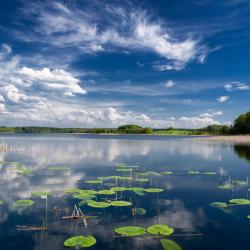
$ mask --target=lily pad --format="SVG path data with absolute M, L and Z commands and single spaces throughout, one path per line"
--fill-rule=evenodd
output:
M 75 188 L 69 188 L 71 189 L 67 189 L 66 188 L 65 193 L 71 194 L 74 193 L 72 194 L 76 193 L 80 193 L 81 191 L 81 189 Z
M 145 178 L 138 178 L 136 179 L 135 180 L 135 181 L 140 182 L 149 182 L 149 179 Z
M 223 202 L 214 202 L 210 203 L 210 206 L 220 208 L 226 208 L 228 206 L 227 203 Z
M 85 190 L 80 190 L 79 193 L 82 194 L 82 193 L 94 195 L 98 193 L 97 191 L 91 189 L 87 189 Z
M 6 203 L 2 200 L 0 200 L 0 205 L 4 205 Z
M 158 224 L 151 226 L 147 228 L 147 231 L 150 233 L 154 235 L 158 235 L 167 236 L 173 234 L 174 230 L 174 229 L 165 224 Z
M 192 175 L 196 175 L 201 173 L 197 171 L 196 171 L 189 171 L 188 174 Z
M 221 189 L 229 190 L 233 188 L 233 185 L 231 183 L 228 183 L 220 185 L 217 187 Z
M 250 204 L 250 200 L 244 199 L 232 199 L 229 201 L 231 204 L 240 205 L 249 205 Z
M 115 192 L 120 192 L 128 190 L 128 188 L 124 187 L 112 187 L 111 190 Z
M 165 172 L 161 172 L 161 174 L 166 175 L 172 175 L 174 173 L 171 171 L 163 171 Z
M 140 227 L 132 226 L 129 226 L 125 227 L 121 227 L 114 229 L 115 232 L 123 236 L 139 236 L 145 234 L 145 232 L 146 232 L 144 228 Z
M 30 193 L 34 196 L 39 196 L 37 197 L 46 196 L 50 196 L 53 194 L 51 192 L 47 191 L 37 191 Z
M 148 189 L 144 189 L 144 191 L 150 193 L 154 193 L 163 192 L 164 190 L 165 189 L 157 188 L 146 188 Z
M 64 242 L 64 246 L 67 247 L 74 247 L 79 248 L 90 247 L 96 244 L 96 239 L 92 236 L 76 236 L 72 237 L 68 239 Z
M 33 170 L 27 167 L 22 165 L 18 165 L 17 168 L 16 172 L 19 174 L 25 175 L 29 175 L 32 174 Z
M 207 175 L 216 175 L 216 172 L 205 172 L 202 174 Z
M 102 180 L 98 179 L 94 180 L 89 180 L 85 181 L 85 183 L 92 184 L 102 184 Z
M 71 170 L 70 169 L 69 167 L 64 167 L 60 166 L 62 167 L 58 166 L 51 166 L 53 167 L 49 167 L 48 170 L 57 171 Z
M 105 190 L 101 190 L 97 193 L 99 194 L 104 195 L 113 195 L 116 193 L 112 190 L 107 190 L 103 189 Z
M 134 192 L 143 192 L 144 190 L 144 188 L 140 187 L 132 187 L 130 188 L 127 189 Z
M 146 214 L 147 210 L 146 212 L 146 209 L 139 207 L 136 209 L 136 214 L 141 216 Z
M 245 217 L 248 217 L 246 218 L 250 219 L 250 215 L 249 215 Z
M 112 201 L 111 204 L 113 206 L 118 206 L 116 207 L 120 206 L 118 207 L 126 206 L 130 206 L 133 204 L 131 202 L 125 201 Z
M 247 185 L 248 184 L 247 181 L 238 180 L 233 182 L 235 183 L 233 184 L 240 185 Z
M 178 244 L 171 240 L 165 239 L 161 239 L 160 241 L 162 246 L 164 250 L 182 250 L 182 249 Z
M 17 207 L 28 207 L 33 205 L 34 203 L 34 201 L 30 200 L 18 200 L 13 204 Z
M 88 206 L 96 208 L 106 208 L 110 206 L 111 206 L 111 204 L 106 202 L 101 202 L 93 201 L 89 201 L 87 204 Z
M 121 172 L 132 172 L 135 170 L 132 168 L 117 168 L 116 171 Z

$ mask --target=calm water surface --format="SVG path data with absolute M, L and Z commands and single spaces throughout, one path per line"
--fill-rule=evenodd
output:
M 248 198 L 248 185 L 234 185 L 233 189 L 223 190 L 217 187 L 229 179 L 246 181 L 250 174 L 250 147 L 223 143 L 196 140 L 190 137 L 122 136 L 66 135 L 1 135 L 0 139 L 1 143 L 5 143 L 13 152 L 0 153 L 0 199 L 6 203 L 0 206 L 0 250 L 22 249 L 29 250 L 50 250 L 65 249 L 63 244 L 67 238 L 78 235 L 92 235 L 97 239 L 97 244 L 89 249 L 114 249 L 118 250 L 133 249 L 162 249 L 159 238 L 148 234 L 140 237 L 119 237 L 113 230 L 118 227 L 125 226 L 138 226 L 146 228 L 157 223 L 165 223 L 174 228 L 174 234 L 167 238 L 176 242 L 184 250 L 204 250 L 208 249 L 233 250 L 250 249 L 250 220 L 245 216 L 250 215 L 250 205 L 230 206 L 225 209 L 211 207 L 210 203 L 215 201 L 226 202 L 233 198 Z M 116 166 L 119 162 L 128 165 L 139 165 L 138 172 L 154 171 L 160 173 L 164 171 L 172 171 L 173 175 L 148 176 L 140 178 L 149 178 L 148 182 L 143 183 L 123 181 L 118 181 L 117 185 L 148 188 L 153 187 L 164 188 L 162 193 L 147 193 L 140 195 L 130 191 L 125 191 L 120 194 L 108 196 L 98 195 L 97 200 L 102 201 L 116 199 L 130 201 L 134 204 L 129 207 L 109 207 L 105 209 L 92 208 L 86 205 L 80 207 L 85 215 L 98 217 L 87 219 L 87 225 L 81 220 L 66 220 L 61 218 L 67 214 L 71 214 L 74 204 L 78 204 L 80 200 L 74 198 L 69 194 L 65 194 L 65 190 L 70 188 L 91 189 L 99 190 L 108 189 L 117 184 L 115 180 L 105 180 L 102 185 L 85 183 L 86 180 L 92 180 L 102 176 L 134 176 L 134 173 L 116 171 Z M 48 209 L 46 217 L 46 199 L 32 196 L 32 191 L 52 191 L 52 196 L 48 198 Z M 14 202 L 19 199 L 32 199 L 35 204 L 30 207 L 21 209 L 14 206 Z M 31 175 L 23 175 L 16 172 L 18 164 L 12 162 L 17 162 L 33 170 Z M 133 215 L 132 210 L 139 207 L 146 209 L 146 215 Z M 31 227 L 41 227 L 47 219 L 47 230 L 40 231 L 27 230 Z M 51 166 L 68 167 L 68 170 L 48 170 Z M 197 171 L 202 174 L 191 175 L 188 171 Z M 216 172 L 216 175 L 205 175 L 204 172 Z M 55 206 L 60 209 L 55 211 Z

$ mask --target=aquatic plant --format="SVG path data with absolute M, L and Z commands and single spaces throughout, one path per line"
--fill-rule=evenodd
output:
M 229 190 L 233 188 L 233 185 L 230 183 L 224 183 L 226 184 L 222 184 L 218 186 L 218 188 L 223 189 Z
M 174 230 L 174 229 L 165 224 L 156 224 L 147 228 L 147 232 L 151 233 L 149 234 L 158 235 L 167 236 L 173 234 Z
M 49 167 L 48 170 L 57 171 L 71 170 L 70 169 L 69 167 L 55 166 L 51 166 L 53 167 Z
M 105 190 L 101 190 L 97 193 L 99 194 L 104 195 L 113 195 L 116 193 L 112 190 L 107 190 L 103 189 Z
M 239 185 L 246 185 L 249 183 L 247 181 L 237 180 L 233 182 L 234 184 Z
M 205 172 L 202 174 L 207 175 L 216 175 L 218 173 L 214 172 Z
M 250 219 L 250 215 L 249 215 L 245 217 L 248 217 L 246 218 Z
M 98 193 L 97 191 L 90 189 L 82 190 L 80 189 L 79 193 L 82 193 L 94 195 Z
M 75 188 L 69 188 L 71 189 L 67 189 L 63 192 L 70 194 L 79 193 L 81 192 L 81 189 Z
M 163 192 L 164 190 L 165 189 L 157 188 L 146 188 L 148 189 L 144 189 L 144 191 L 150 193 L 154 193 Z
M 182 250 L 182 249 L 178 244 L 171 240 L 165 239 L 161 239 L 160 242 L 164 250 Z
M 134 180 L 137 182 L 149 182 L 149 179 L 145 178 L 138 178 Z
M 172 175 L 174 173 L 171 171 L 163 171 L 165 172 L 161 172 L 161 174 L 166 175 Z
M 132 187 L 127 189 L 130 191 L 137 192 L 143 192 L 145 189 L 141 187 Z
M 147 210 L 141 207 L 137 207 L 139 208 L 136 208 L 136 214 L 141 216 L 146 214 L 147 211 L 145 211 Z
M 139 236 L 145 234 L 145 232 L 146 232 L 144 228 L 140 227 L 132 226 L 128 226 L 124 227 L 120 227 L 113 230 L 118 234 L 122 235 L 123 236 Z
M 115 192 L 120 192 L 124 191 L 129 190 L 129 188 L 123 187 L 112 187 L 111 190 Z
M 227 203 L 223 202 L 214 202 L 210 203 L 210 206 L 220 208 L 226 208 L 228 206 Z
M 89 180 L 85 181 L 85 183 L 92 184 L 102 184 L 102 180 L 98 179 L 94 180 Z
M 198 171 L 189 171 L 188 174 L 193 175 L 197 175 L 201 173 Z
M 132 172 L 135 170 L 132 168 L 117 168 L 116 171 L 121 172 Z
M 6 203 L 2 200 L 0 200 L 0 205 L 4 205 Z
M 64 242 L 64 246 L 66 247 L 70 247 L 83 248 L 90 247 L 96 244 L 96 239 L 92 236 L 75 236 L 68 239 Z
M 19 207 L 28 207 L 33 205 L 34 203 L 34 201 L 30 200 L 26 199 L 28 200 L 19 200 L 15 201 L 14 206 Z
M 112 201 L 111 204 L 111 206 L 121 207 L 124 206 L 130 206 L 133 204 L 131 202 L 125 201 Z
M 16 172 L 19 174 L 25 175 L 29 175 L 32 174 L 33 170 L 25 166 L 19 164 L 16 169 Z
M 229 200 L 230 203 L 236 205 L 249 205 L 250 204 L 250 200 L 244 199 L 233 199 Z
M 50 196 L 53 194 L 51 192 L 47 191 L 37 191 L 30 193 L 34 196 L 39 196 L 37 197 L 44 196 Z
M 89 201 L 87 204 L 88 206 L 96 208 L 106 208 L 110 206 L 111 206 L 111 204 L 106 202 L 101 202 L 93 201 Z

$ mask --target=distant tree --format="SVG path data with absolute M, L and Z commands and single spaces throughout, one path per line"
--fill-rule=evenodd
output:
M 233 127 L 233 132 L 237 134 L 245 134 L 250 133 L 250 111 L 246 113 L 239 116 L 239 117 L 235 119 Z

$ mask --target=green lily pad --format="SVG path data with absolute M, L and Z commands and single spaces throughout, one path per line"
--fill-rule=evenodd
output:
M 116 193 L 112 190 L 107 190 L 103 189 L 105 190 L 101 190 L 97 193 L 99 194 L 104 195 L 113 195 Z
M 133 204 L 131 202 L 125 201 L 112 201 L 111 204 L 113 206 L 118 206 L 116 207 L 120 206 L 118 207 L 126 206 L 130 206 Z
M 56 171 L 60 171 L 69 170 L 71 169 L 68 167 L 67 167 L 53 166 L 51 167 L 49 167 L 48 170 Z
M 96 244 L 96 239 L 92 236 L 76 236 L 72 237 L 68 239 L 64 242 L 64 246 L 67 247 L 72 247 L 81 248 L 90 247 Z
M 192 175 L 196 175 L 201 173 L 197 171 L 196 171 L 189 171 L 188 174 Z
M 89 200 L 81 200 L 78 204 L 78 206 L 82 206 L 87 205 L 87 202 L 88 204 Z
M 113 183 L 110 182 L 102 184 L 106 187 L 114 187 L 116 185 Z
M 75 188 L 69 188 L 71 189 L 66 189 L 65 192 L 66 193 L 70 194 L 79 193 L 81 192 L 81 189 Z
M 146 214 L 147 213 L 146 209 L 139 207 L 136 209 L 136 214 L 141 216 Z
M 250 219 L 250 215 L 249 215 L 245 217 L 248 217 L 246 218 Z
M 121 172 L 132 172 L 135 170 L 132 168 L 117 168 L 116 171 Z
M 14 206 L 19 207 L 28 207 L 33 205 L 34 203 L 34 201 L 30 200 L 17 200 L 14 204 Z
M 223 202 L 214 202 L 210 203 L 210 206 L 220 208 L 226 208 L 228 206 L 227 203 Z
M 34 196 L 39 196 L 37 197 L 44 196 L 50 196 L 53 194 L 51 192 L 45 191 L 37 191 L 30 193 Z
M 205 172 L 202 174 L 207 175 L 216 175 L 216 172 Z
M 147 231 L 150 233 L 154 235 L 158 235 L 167 236 L 173 234 L 174 230 L 174 229 L 165 224 L 158 224 L 151 226 L 147 228 Z
M 151 193 L 163 192 L 164 190 L 165 189 L 157 188 L 148 188 L 143 190 L 146 192 Z
M 166 175 L 172 175 L 174 173 L 171 171 L 163 171 L 165 172 L 161 172 L 161 174 Z
M 82 194 L 82 193 L 94 195 L 98 193 L 97 191 L 91 189 L 87 189 L 85 190 L 80 190 L 79 193 Z
M 85 181 L 85 183 L 92 184 L 102 184 L 102 180 L 98 179 L 96 180 L 89 180 Z
M 125 227 L 121 227 L 114 229 L 115 232 L 123 236 L 139 236 L 145 234 L 145 232 L 146 232 L 144 228 L 140 227 L 132 226 L 129 226 Z
M 239 205 L 249 205 L 250 204 L 250 200 L 244 199 L 232 199 L 228 201 L 232 204 Z
M 178 244 L 171 240 L 165 239 L 161 239 L 160 241 L 162 246 L 164 250 L 182 250 L 182 249 Z
M 140 187 L 132 187 L 127 189 L 130 191 L 137 192 L 143 192 L 144 190 L 144 188 Z
M 106 202 L 101 202 L 93 201 L 89 201 L 87 204 L 88 206 L 96 208 L 106 208 L 110 206 L 111 206 L 111 204 Z
M 128 190 L 128 188 L 124 187 L 112 187 L 111 190 L 115 192 L 120 192 Z
M 235 183 L 233 184 L 240 185 L 247 185 L 248 184 L 247 181 L 238 180 L 233 182 Z
M 217 187 L 221 189 L 229 190 L 233 188 L 233 185 L 231 183 L 228 183 L 220 185 Z
M 73 197 L 77 199 L 84 200 L 91 200 L 95 198 L 96 196 L 91 194 L 85 193 L 77 193 L 79 194 L 74 194 Z
M 27 175 L 28 175 L 32 174 L 33 170 L 27 167 L 22 165 L 18 165 L 16 171 L 18 174 Z
M 6 203 L 2 200 L 0 200 L 0 205 L 4 205 Z
M 138 178 L 136 179 L 135 180 L 135 181 L 140 182 L 149 182 L 149 179 L 145 178 Z

